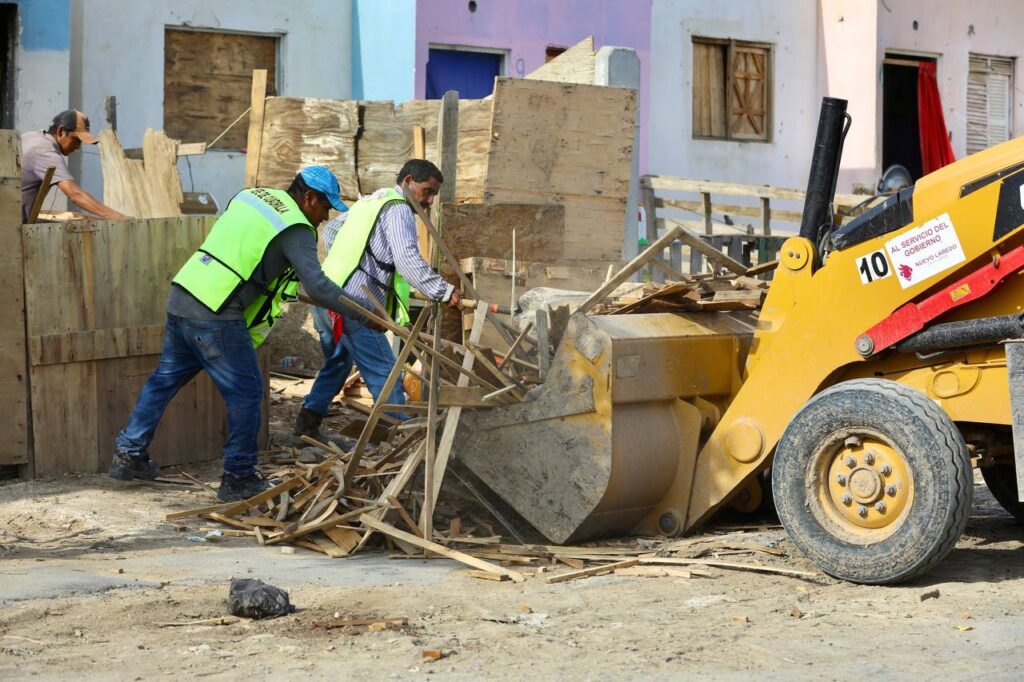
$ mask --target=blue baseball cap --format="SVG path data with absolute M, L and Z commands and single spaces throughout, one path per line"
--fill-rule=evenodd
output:
M 348 207 L 340 198 L 340 186 L 334 174 L 326 166 L 309 166 L 301 170 L 300 175 L 308 187 L 325 195 L 334 209 L 340 211 L 347 211 Z

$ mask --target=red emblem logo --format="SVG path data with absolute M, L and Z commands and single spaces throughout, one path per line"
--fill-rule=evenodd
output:
M 905 264 L 901 264 L 898 269 L 900 275 L 904 280 L 910 281 L 913 270 L 910 266 Z

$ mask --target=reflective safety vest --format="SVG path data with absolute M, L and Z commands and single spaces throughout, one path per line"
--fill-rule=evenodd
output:
M 306 226 L 315 236 L 316 230 L 292 198 L 283 190 L 256 188 L 240 191 L 230 202 L 226 211 L 215 223 L 201 246 L 186 262 L 172 281 L 182 287 L 214 313 L 219 313 L 251 278 L 271 241 L 284 229 L 299 224 Z M 281 302 L 297 298 L 298 279 L 291 267 L 267 284 L 265 290 L 248 305 L 243 313 L 255 348 L 265 340 L 275 320 L 281 313 Z
M 386 207 L 406 200 L 393 186 L 378 196 L 373 195 L 359 200 L 352 205 L 322 265 L 324 273 L 339 286 L 344 287 L 360 265 L 364 254 L 369 250 L 369 240 L 381 212 Z M 389 282 L 382 282 L 370 277 L 386 290 L 385 308 L 398 325 L 409 324 L 409 300 L 411 288 L 407 281 L 397 272 L 394 265 L 376 261 L 381 268 L 391 273 Z M 370 250 L 370 258 L 376 258 Z

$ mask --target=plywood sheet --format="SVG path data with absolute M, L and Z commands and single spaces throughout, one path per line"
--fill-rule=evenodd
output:
M 27 464 L 29 454 L 28 431 L 28 378 L 25 341 L 22 248 L 20 235 L 21 219 L 20 196 L 20 140 L 16 131 L 0 131 L 0 238 L 5 246 L 0 252 L 0 289 L 5 293 L 0 299 L 0 313 L 4 322 L 0 327 L 0 402 L 3 406 L 4 420 L 4 435 L 0 442 L 0 465 Z
M 100 132 L 100 153 L 104 182 L 103 203 L 113 209 L 135 218 L 153 218 L 176 217 L 181 215 L 180 204 L 183 199 L 180 177 L 177 168 L 177 141 L 167 137 L 163 132 L 147 129 L 143 142 L 143 160 L 128 159 L 116 134 L 108 129 Z
M 304 98 L 271 97 L 266 100 L 262 137 L 256 181 L 256 185 L 285 189 L 305 165 L 325 165 L 335 174 L 341 187 L 342 196 L 349 200 L 358 198 L 359 185 L 356 175 L 356 137 L 359 131 L 358 105 L 356 101 Z
M 589 36 L 523 78 L 527 79 L 572 83 L 593 84 L 595 75 L 595 59 L 594 40 L 593 36 Z
M 396 105 L 389 101 L 361 101 L 362 132 L 358 140 L 358 161 L 359 189 L 364 194 L 369 194 L 378 189 L 394 184 L 398 172 L 405 161 L 415 156 L 413 150 L 413 127 L 419 125 L 425 129 L 426 158 L 437 163 L 437 128 L 439 108 L 439 100 L 413 100 Z M 492 103 L 488 100 L 459 100 L 459 134 L 456 189 L 456 201 L 481 201 L 488 149 Z
M 23 227 L 27 329 L 30 345 L 37 350 L 31 373 L 32 415 L 36 475 L 55 475 L 75 471 L 100 471 L 108 464 L 117 432 L 124 426 L 141 388 L 159 360 L 159 345 L 155 343 L 156 327 L 163 324 L 171 277 L 200 243 L 213 223 L 211 216 L 131 221 L 28 225 Z M 153 457 L 165 465 L 219 457 L 224 436 L 225 404 L 204 374 L 176 395 L 163 418 L 150 451 Z
M 489 154 L 484 191 L 484 202 L 555 203 L 565 205 L 564 258 L 579 260 L 621 260 L 626 200 L 630 174 L 636 107 L 636 91 L 629 89 L 523 80 L 498 79 L 495 90 Z
M 558 205 L 530 204 L 447 204 L 442 207 L 443 236 L 456 258 L 485 257 L 511 259 L 515 234 L 516 260 L 553 262 L 562 259 L 565 207 Z
M 164 56 L 164 125 L 170 135 L 189 142 L 211 142 L 249 107 L 251 78 L 253 69 L 268 70 L 267 94 L 276 94 L 276 63 L 279 37 L 273 36 L 166 28 L 165 33 Z M 216 144 L 216 148 L 237 150 L 246 147 L 246 128 L 243 124 L 233 126 Z

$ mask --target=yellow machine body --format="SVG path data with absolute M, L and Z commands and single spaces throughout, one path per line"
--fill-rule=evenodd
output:
M 858 353 L 857 338 L 908 303 L 919 302 L 1024 243 L 1024 194 L 1019 191 L 1024 175 L 1024 137 L 964 159 L 920 180 L 912 192 L 912 216 L 903 227 L 874 229 L 877 234 L 830 253 L 818 265 L 812 243 L 796 236 L 783 243 L 778 266 L 759 317 L 713 313 L 573 317 L 555 357 L 549 378 L 536 401 L 465 416 L 458 456 L 472 471 L 552 541 L 561 542 L 624 532 L 676 534 L 696 527 L 727 503 L 746 509 L 756 507 L 760 495 L 759 474 L 767 468 L 786 427 L 812 397 L 840 381 L 868 377 L 889 379 L 917 390 L 936 403 L 964 432 L 1011 424 L 1006 357 L 999 345 L 922 357 L 882 349 L 875 355 Z M 910 283 L 896 269 L 896 259 L 889 255 L 889 276 L 864 278 L 864 259 L 900 244 L 899 239 L 940 217 L 953 226 L 961 254 L 933 273 Z M 942 315 L 940 322 L 1010 315 L 1024 309 L 1024 280 L 1014 271 L 988 295 Z M 870 528 L 876 520 L 872 511 L 862 525 Z

